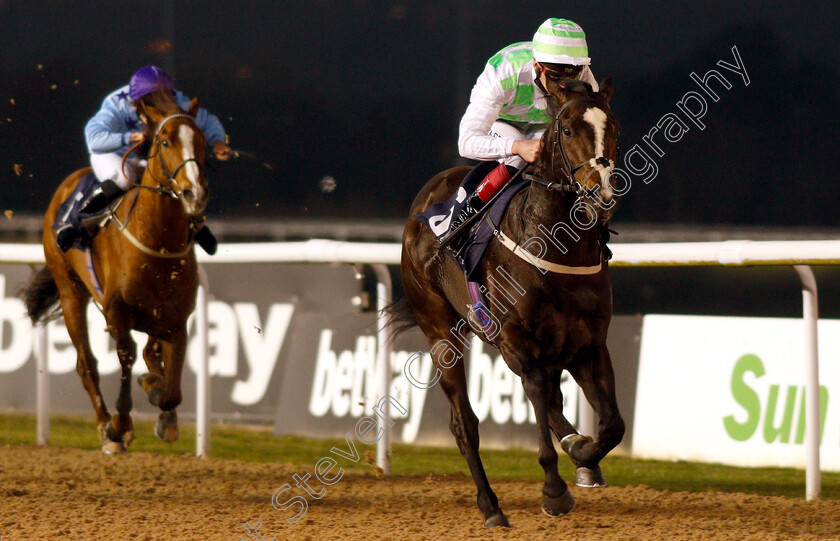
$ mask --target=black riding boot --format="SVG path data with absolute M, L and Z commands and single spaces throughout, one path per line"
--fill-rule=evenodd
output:
M 201 229 L 195 234 L 194 241 L 209 255 L 215 255 L 217 250 L 218 242 L 216 238 L 207 226 L 203 225 Z
M 449 231 L 443 241 L 448 242 L 447 248 L 457 253 L 464 245 L 468 237 L 467 232 L 468 227 L 461 231 L 461 225 L 480 210 L 486 204 L 475 192 L 469 199 L 458 215 L 452 221 L 450 225 Z
M 89 195 L 81 205 L 79 209 L 80 213 L 94 214 L 106 208 L 112 202 L 124 194 L 126 192 L 121 188 L 112 179 L 107 179 L 99 184 Z
M 79 202 L 75 202 L 74 206 L 78 205 L 78 209 L 77 213 L 94 214 L 104 209 L 112 202 L 125 193 L 113 180 L 108 179 L 102 182 L 85 198 Z M 69 250 L 81 235 L 82 233 L 78 227 L 70 223 L 66 223 L 57 230 L 56 237 L 57 244 L 63 253 Z M 76 212 L 71 208 L 67 213 L 68 216 Z

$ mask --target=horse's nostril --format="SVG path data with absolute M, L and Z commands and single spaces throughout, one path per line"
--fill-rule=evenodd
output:
M 186 201 L 191 204 L 195 202 L 196 198 L 194 192 L 191 190 L 184 190 L 183 195 Z

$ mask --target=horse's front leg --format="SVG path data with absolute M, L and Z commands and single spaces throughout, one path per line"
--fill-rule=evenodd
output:
M 147 343 L 143 351 L 143 356 L 149 371 L 148 374 L 139 377 L 138 381 L 148 396 L 150 403 L 156 407 L 158 406 L 165 382 L 165 376 L 163 371 L 161 342 L 157 337 L 149 336 Z
M 536 368 L 532 370 L 523 369 L 522 380 L 525 391 L 534 408 L 536 416 L 539 441 L 539 462 L 545 473 L 542 510 L 549 516 L 561 516 L 567 514 L 574 508 L 575 500 L 564 481 L 560 476 L 557 469 L 558 455 L 553 444 L 550 427 L 549 414 L 550 405 L 555 402 L 555 395 L 560 395 L 559 386 L 551 384 L 555 379 L 546 374 L 544 368 Z
M 171 333 L 170 339 L 159 341 L 165 379 L 157 406 L 162 410 L 156 425 L 155 434 L 161 439 L 168 442 L 174 442 L 179 438 L 179 432 L 176 408 L 182 402 L 181 379 L 187 344 L 186 326 L 182 326 Z
M 553 395 L 552 400 L 548 407 L 548 413 L 550 428 L 559 442 L 571 441 L 573 436 L 579 435 L 576 428 L 568 421 L 563 412 L 563 397 L 560 391 L 561 373 L 552 373 L 551 389 L 558 389 L 557 393 Z M 577 486 L 588 488 L 605 487 L 606 483 L 598 464 L 588 467 L 570 457 L 577 467 L 576 474 L 576 482 Z
M 117 403 L 117 414 L 112 417 L 106 432 L 108 441 L 103 443 L 103 451 L 108 454 L 123 452 L 130 446 L 134 439 L 133 421 L 130 414 L 133 404 L 131 394 L 131 371 L 136 358 L 136 344 L 131 335 L 131 330 L 127 320 L 128 309 L 121 301 L 106 303 L 104 311 L 110 332 L 116 341 L 117 353 L 121 368 L 120 388 Z
M 598 464 L 609 452 L 619 444 L 624 434 L 625 426 L 618 409 L 615 393 L 615 378 L 607 346 L 603 344 L 574 361 L 568 368 L 599 417 L 597 440 L 578 434 L 570 434 L 561 439 L 561 446 L 578 467 L 577 476 L 577 484 L 581 486 L 601 486 L 605 484 Z

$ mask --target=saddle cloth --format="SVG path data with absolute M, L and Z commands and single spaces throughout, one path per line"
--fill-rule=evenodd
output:
M 529 180 L 521 179 L 504 188 L 489 204 L 489 208 L 480 210 L 484 213 L 470 233 L 463 254 L 463 261 L 459 261 L 450 251 L 445 251 L 466 274 L 468 281 L 479 281 L 479 264 L 496 228 L 495 224 L 499 224 L 513 196 L 529 184 Z M 467 174 L 453 196 L 443 202 L 431 205 L 423 212 L 413 217 L 429 227 L 439 240 L 448 233 L 452 219 L 460 213 L 468 198 L 491 170 L 498 166 L 498 162 L 491 161 L 480 163 Z

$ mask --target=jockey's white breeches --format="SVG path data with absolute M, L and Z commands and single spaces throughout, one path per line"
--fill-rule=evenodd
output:
M 122 171 L 122 162 L 123 156 L 116 153 L 92 153 L 90 156 L 90 162 L 94 173 L 97 179 L 101 182 L 109 179 L 114 181 L 122 190 L 127 190 L 133 186 L 138 181 L 141 164 L 138 158 L 131 156 L 126 159 L 124 171 Z

